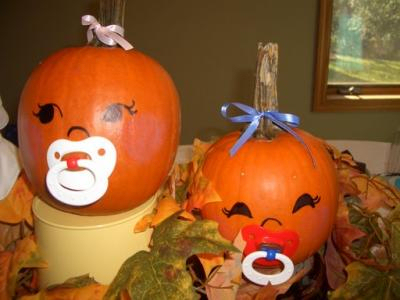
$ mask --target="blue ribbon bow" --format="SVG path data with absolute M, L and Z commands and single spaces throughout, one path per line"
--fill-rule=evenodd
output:
M 272 121 L 273 124 L 292 135 L 294 138 L 302 144 L 310 156 L 312 160 L 314 167 L 316 164 L 314 159 L 309 148 L 304 141 L 291 127 L 296 127 L 300 124 L 300 120 L 298 116 L 291 114 L 286 113 L 282 113 L 275 111 L 259 112 L 254 108 L 250 106 L 240 103 L 236 102 L 226 103 L 221 107 L 221 113 L 223 117 L 235 123 L 251 123 L 230 150 L 230 155 L 233 156 L 246 141 L 251 138 L 254 133 L 257 129 L 259 125 L 261 118 L 266 118 Z M 247 114 L 232 117 L 228 116 L 228 110 L 231 105 L 241 110 Z

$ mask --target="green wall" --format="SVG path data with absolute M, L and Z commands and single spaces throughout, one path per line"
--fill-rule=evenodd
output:
M 191 143 L 194 137 L 205 139 L 233 130 L 234 126 L 220 116 L 219 109 L 224 102 L 237 101 L 252 104 L 257 42 L 277 42 L 279 47 L 278 97 L 281 111 L 300 115 L 303 129 L 326 139 L 365 139 L 390 142 L 395 129 L 400 126 L 400 112 L 367 112 L 317 113 L 311 111 L 318 5 L 318 0 L 295 1 L 291 0 L 205 0 L 201 1 L 175 0 L 127 0 L 125 26 L 127 39 L 139 50 L 158 60 L 169 72 L 175 81 L 181 97 L 182 121 L 181 143 Z M 0 0 L 0 33 L 1 37 L 0 58 L 0 92 L 3 102 L 11 117 L 15 122 L 19 95 L 25 81 L 36 64 L 51 53 L 63 47 L 75 45 L 83 45 L 86 41 L 86 28 L 80 25 L 80 17 L 85 14 L 99 15 L 97 0 L 72 0 L 68 1 L 52 0 Z

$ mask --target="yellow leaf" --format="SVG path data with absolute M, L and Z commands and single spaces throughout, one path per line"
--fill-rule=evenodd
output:
M 198 170 L 190 187 L 189 188 L 189 194 L 190 194 L 188 206 L 188 211 L 192 211 L 194 209 L 200 209 L 206 204 L 212 202 L 217 202 L 222 201 L 220 197 L 214 188 L 211 182 L 205 177 L 203 175 L 201 170 Z
M 19 223 L 25 221 L 32 226 L 33 222 L 31 207 L 34 196 L 31 189 L 28 181 L 24 172 L 22 172 L 18 178 L 12 189 L 8 195 L 0 203 L 0 221 L 3 222 L 13 224 Z
M 205 142 L 198 139 L 194 139 L 193 146 L 193 154 L 192 161 L 195 162 L 196 166 L 204 160 L 204 158 L 205 154 L 210 147 L 213 143 L 212 141 L 210 142 Z
M 9 275 L 8 280 L 8 290 L 9 294 L 14 295 L 17 284 L 18 274 L 21 269 L 26 268 L 42 268 L 47 267 L 47 263 L 41 258 L 38 252 L 37 246 L 34 240 L 32 235 L 21 240 L 16 243 L 16 247 L 12 257 Z
M 369 210 L 367 211 L 373 212 L 382 207 L 389 208 L 394 208 L 396 204 L 400 203 L 400 192 L 396 188 L 392 186 L 380 177 L 370 177 L 363 174 L 358 176 L 354 176 L 352 180 L 357 186 L 357 187 L 360 192 L 358 196 L 362 202 L 363 206 Z
M 225 260 L 224 257 L 223 253 L 222 253 L 218 255 L 206 253 L 207 254 L 199 254 L 197 255 L 201 263 L 206 276 L 209 276 L 212 270 L 219 266 L 222 266 Z
M 151 225 L 152 227 L 156 226 L 166 219 L 182 209 L 182 208 L 176 201 L 176 200 L 170 197 L 165 197 L 161 199 L 160 199 L 157 206 L 156 211 L 156 213 L 152 219 Z M 196 219 L 191 214 L 185 211 L 184 211 L 179 215 L 182 217 L 189 220 L 193 221 Z

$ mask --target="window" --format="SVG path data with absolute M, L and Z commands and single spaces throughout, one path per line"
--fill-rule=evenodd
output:
M 400 110 L 400 0 L 320 0 L 317 52 L 316 66 L 315 70 L 313 111 L 384 110 Z

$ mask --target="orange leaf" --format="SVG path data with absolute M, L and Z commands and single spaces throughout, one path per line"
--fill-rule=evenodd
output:
M 142 232 L 150 228 L 152 219 L 154 216 L 154 214 L 147 214 L 139 221 L 135 224 L 134 231 L 136 233 Z
M 102 300 L 107 290 L 108 286 L 95 283 L 82 287 L 76 288 L 57 287 L 48 291 L 44 290 L 34 295 L 26 296 L 21 297 L 20 300 Z
M 8 251 L 4 251 L 0 252 L 0 299 L 11 299 L 10 295 L 9 295 L 7 287 L 8 287 L 8 277 L 10 269 L 11 262 L 12 256 L 12 252 Z
M 7 223 L 14 224 L 19 223 L 25 221 L 32 226 L 33 222 L 32 214 L 31 209 L 32 205 L 32 201 L 34 196 L 32 192 L 28 181 L 24 172 L 22 172 L 18 178 L 12 189 L 8 195 L 0 203 L 0 221 Z

